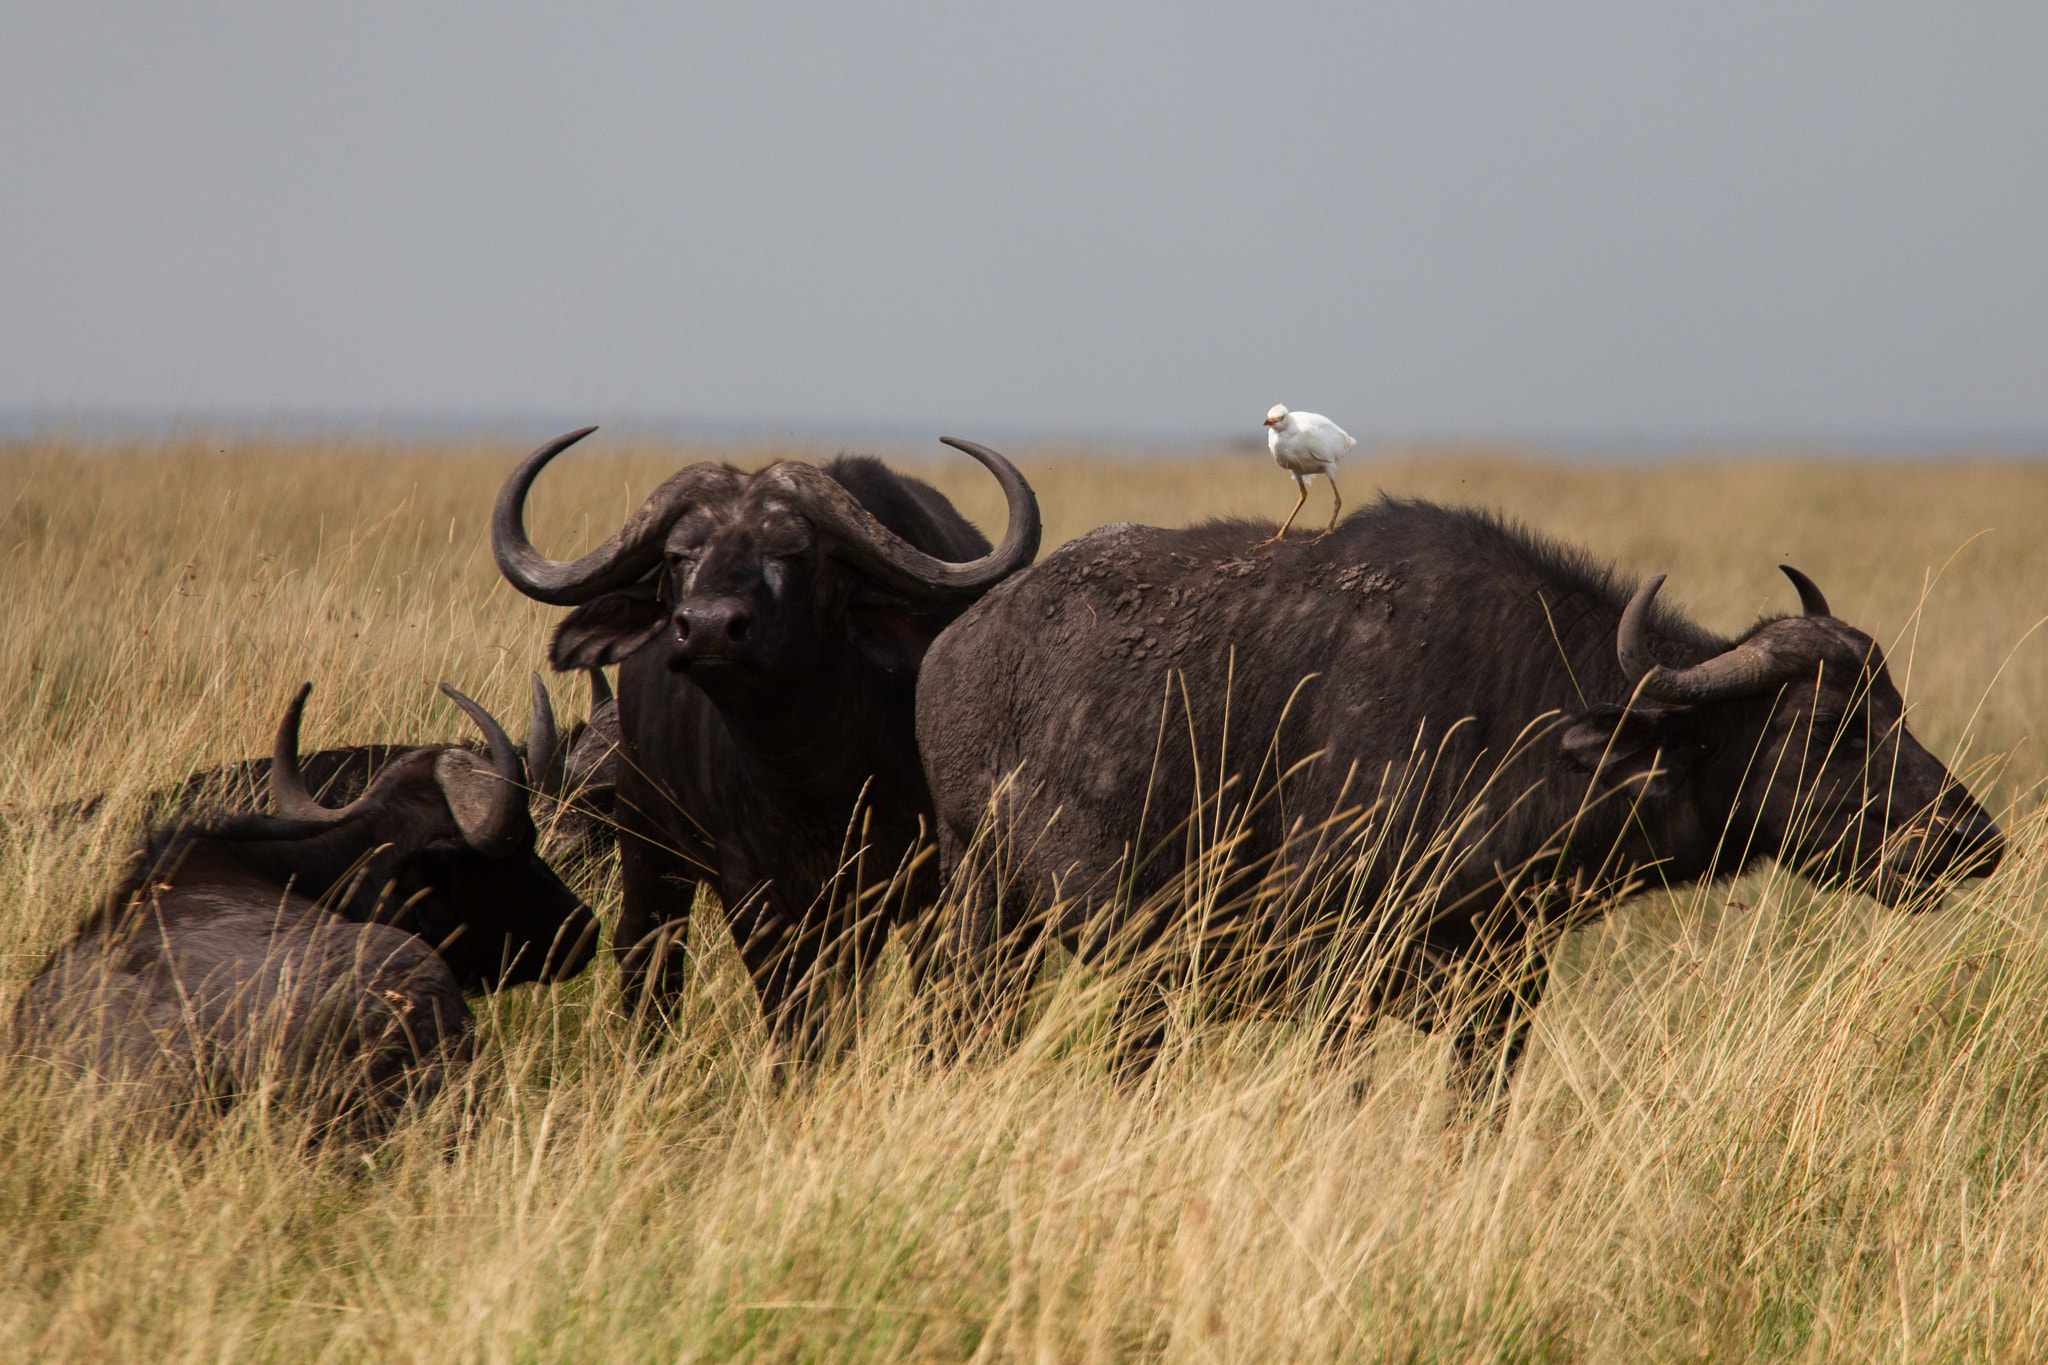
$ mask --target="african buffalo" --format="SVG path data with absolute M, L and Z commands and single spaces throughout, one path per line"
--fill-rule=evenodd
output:
M 414 748 L 392 760 L 359 798 L 338 809 L 322 806 L 307 791 L 296 748 L 308 683 L 297 691 L 277 732 L 270 775 L 276 812 L 170 822 L 154 831 L 122 880 L 30 983 L 17 1025 L 29 1051 L 101 1081 L 139 1085 L 150 1102 L 170 1098 L 169 1113 L 203 1097 L 223 1106 L 248 1093 L 278 1093 L 297 1098 L 327 1126 L 358 1135 L 385 1127 L 407 1100 L 431 1095 L 468 1052 L 471 1020 L 463 991 L 566 978 L 581 970 L 594 951 L 596 921 L 535 852 L 521 757 L 498 723 L 476 703 L 444 684 L 443 691 L 473 717 L 489 741 L 489 758 L 455 745 Z
M 819 468 L 785 460 L 752 475 L 718 462 L 692 465 L 664 482 L 605 545 L 568 564 L 536 552 L 524 530 L 524 500 L 539 470 L 589 429 L 542 445 L 505 482 L 495 508 L 492 543 L 501 572 L 519 591 L 544 603 L 578 606 L 557 628 L 550 657 L 560 670 L 620 663 L 617 812 L 624 904 L 614 941 L 628 993 L 664 1003 L 682 984 L 684 928 L 700 881 L 717 890 L 766 1015 L 783 1042 L 801 1042 L 817 991 L 850 959 L 857 972 L 895 915 L 933 900 L 938 882 L 918 847 L 928 845 L 933 815 L 914 741 L 915 677 L 929 644 L 962 609 L 1035 555 L 1041 527 L 1031 488 L 1003 457 L 971 442 L 948 440 L 993 473 L 1008 499 L 1008 529 L 995 550 L 934 488 L 865 457 L 840 457 Z
M 938 816 L 943 865 L 966 899 L 950 943 L 972 1021 L 1006 1017 L 1047 933 L 1088 956 L 1128 957 L 1175 928 L 1191 902 L 1208 906 L 1295 995 L 1340 981 L 1354 1020 L 1388 1008 L 1453 1032 L 1461 1057 L 1513 1064 L 1521 1015 L 1540 991 L 1546 927 L 1646 878 L 1676 883 L 1731 872 L 1767 856 L 1901 904 L 1940 879 L 1992 869 L 2003 851 L 2000 829 L 1906 729 L 1901 698 L 1872 639 L 1833 617 L 1813 584 L 1790 568 L 1805 615 L 1764 621 L 1728 641 L 1653 603 L 1661 577 L 1632 592 L 1600 564 L 1483 512 L 1384 498 L 1323 539 L 1259 545 L 1271 526 L 1231 520 L 1182 529 L 1104 526 L 1001 585 L 953 624 L 927 655 L 918 693 L 918 735 Z M 1475 975 L 1507 987 L 1448 1014 L 1449 983 Z M 1381 967 L 1346 969 L 1335 944 L 1373 940 Z M 1206 841 L 1213 854 L 1198 870 L 1189 850 Z M 1207 876 L 1207 892 L 1175 883 Z

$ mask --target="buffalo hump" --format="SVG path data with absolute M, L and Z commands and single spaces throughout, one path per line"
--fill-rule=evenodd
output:
M 1496 980 L 1507 993 L 1456 1026 L 1465 1053 L 1506 1037 L 1507 1017 L 1534 1004 L 1548 929 L 1650 874 L 1670 883 L 1719 874 L 1771 855 L 1899 904 L 1998 860 L 1998 827 L 1906 729 L 1903 703 L 1871 638 L 1831 616 L 1812 581 L 1789 570 L 1808 615 L 1762 621 L 1737 641 L 1701 629 L 1587 556 L 1479 511 L 1382 498 L 1328 536 L 1264 543 L 1269 524 L 1229 520 L 1179 530 L 1119 524 L 1086 535 L 997 587 L 941 636 L 925 662 L 918 695 L 918 738 L 937 815 L 944 870 L 964 898 L 951 945 L 970 1013 L 1003 1010 L 1047 937 L 1092 956 L 1124 957 L 1190 924 L 1228 927 L 1299 972 L 1262 981 L 1360 983 L 1359 1017 L 1396 1003 L 1430 1028 L 1445 1023 L 1446 980 Z M 1361 940 L 1399 950 L 1370 970 L 1332 955 Z

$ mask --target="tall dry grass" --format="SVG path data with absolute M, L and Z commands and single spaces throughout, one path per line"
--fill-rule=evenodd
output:
M 1841 614 L 1885 641 L 1929 747 L 1972 768 L 2013 837 L 2006 866 L 1920 917 L 1815 890 L 1778 870 L 1631 901 L 1565 945 L 1505 1118 L 1471 1120 L 1450 1102 L 1443 1045 L 1395 1025 L 1335 1059 L 1287 1021 L 1175 1014 L 1161 1062 L 1135 1087 L 1112 1079 L 1105 1021 L 1121 983 L 1071 967 L 1047 977 L 1030 1032 L 1013 1052 L 949 1068 L 929 1062 L 900 959 L 874 984 L 844 1057 L 790 1080 L 773 1072 L 747 984 L 712 915 L 698 917 L 698 971 L 665 1047 L 641 1051 L 606 962 L 570 986 L 483 1001 L 484 1058 L 430 1116 L 376 1149 L 309 1146 L 293 1115 L 249 1105 L 173 1139 L 143 1134 L 65 1096 L 30 1062 L 0 1064 L 0 1359 L 514 1360 L 761 1359 L 2036 1359 L 2048 1357 L 2048 1172 L 2040 1123 L 2048 1111 L 2042 728 L 2048 641 L 2028 636 L 2048 602 L 2048 468 L 2018 463 L 1864 465 L 1789 458 L 1603 469 L 1461 453 L 1390 453 L 1347 475 L 1354 504 L 1371 487 L 1490 504 L 1641 571 L 1670 571 L 1669 595 L 1721 630 L 1793 604 L 1776 562 L 1812 573 Z M 122 820 L 53 827 L 36 812 L 95 790 L 131 796 L 203 764 L 260 752 L 294 683 L 316 679 L 307 744 L 465 737 L 464 721 L 432 691 L 442 677 L 515 718 L 553 616 L 499 585 L 484 541 L 490 496 L 516 450 L 196 442 L 157 450 L 20 445 L 0 453 L 0 560 L 9 592 L 0 655 L 2 1010 L 111 874 Z M 1102 521 L 1284 512 L 1293 488 L 1260 454 L 1180 462 L 1026 458 L 1054 543 Z M 535 497 L 535 537 L 558 552 L 593 544 L 682 453 L 601 448 L 564 457 Z M 961 459 L 925 471 L 985 526 L 999 514 L 993 483 Z M 586 890 L 608 912 L 617 892 L 602 873 Z

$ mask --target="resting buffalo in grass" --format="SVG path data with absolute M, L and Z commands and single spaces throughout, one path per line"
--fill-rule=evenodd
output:
M 308 683 L 294 696 L 277 733 L 270 777 L 276 812 L 174 822 L 156 829 L 126 875 L 72 939 L 45 964 L 26 992 L 21 1023 L 31 1051 L 101 1079 L 140 1085 L 151 1102 L 209 1098 L 222 1105 L 258 1091 L 292 1097 L 333 1129 L 362 1134 L 386 1126 L 408 1099 L 431 1095 L 468 1052 L 471 1021 L 464 991 L 567 978 L 583 968 L 594 950 L 595 918 L 536 854 L 520 755 L 495 719 L 461 693 L 442 687 L 488 736 L 488 759 L 460 746 L 426 746 L 394 757 L 359 798 L 336 810 L 319 804 L 306 789 L 296 743 Z
M 1994 868 L 2004 847 L 2000 829 L 1906 729 L 1902 701 L 1872 638 L 1833 617 L 1813 583 L 1787 567 L 1805 610 L 1725 640 L 1654 604 L 1661 576 L 1633 590 L 1588 558 L 1479 512 L 1385 498 L 1324 539 L 1260 545 L 1270 526 L 1231 521 L 1178 530 L 1116 524 L 1075 541 L 991 593 L 951 627 L 928 654 L 919 687 L 919 730 L 947 874 L 961 873 L 967 902 L 951 944 L 974 1018 L 1005 1017 L 1048 932 L 1084 954 L 1126 956 L 1179 929 L 1192 901 L 1234 925 L 1230 939 L 1296 993 L 1337 987 L 1350 1019 L 1388 1008 L 1453 1033 L 1461 1056 L 1513 1064 L 1521 1013 L 1535 1003 L 1550 928 L 1634 882 L 1705 879 L 1770 856 L 1900 905 L 1946 879 Z M 1501 986 L 1482 1004 L 1449 984 L 1477 976 Z M 1376 968 L 1345 955 L 1378 935 Z M 1188 851 L 1206 838 L 1214 853 L 1198 873 Z M 1250 990 L 1269 990 L 1276 977 L 1245 974 Z M 1175 882 L 1207 875 L 1208 897 Z M 978 825 L 993 811 L 992 835 L 974 845 Z
M 612 817 L 618 735 L 617 703 L 601 669 L 590 669 L 591 708 L 588 719 L 575 721 L 566 736 L 560 735 L 546 687 L 535 675 L 527 743 L 519 749 L 540 801 L 532 809 L 542 856 L 561 863 L 603 857 L 614 845 Z M 148 794 L 141 806 L 155 820 L 188 820 L 211 815 L 269 810 L 271 758 L 253 758 L 193 772 L 176 785 Z M 405 755 L 436 746 L 369 744 L 320 750 L 298 757 L 304 784 L 317 800 L 343 805 L 361 796 L 384 769 Z M 59 826 L 92 818 L 105 804 L 105 795 L 96 795 L 53 812 L 46 819 Z
M 990 545 L 934 488 L 864 457 L 839 457 L 821 468 L 783 461 L 751 475 L 717 462 L 692 465 L 665 481 L 606 544 L 570 564 L 546 559 L 528 541 L 523 522 L 526 493 L 541 469 L 587 430 L 543 445 L 509 477 L 497 500 L 492 539 L 500 570 L 518 590 L 544 603 L 578 606 L 556 630 L 551 659 L 562 670 L 620 663 L 617 801 L 624 903 L 614 943 L 628 991 L 663 1003 L 682 985 L 684 928 L 700 881 L 716 889 L 767 1016 L 785 1042 L 804 1030 L 816 992 L 850 959 L 857 969 L 902 907 L 928 904 L 938 889 L 930 858 L 915 859 L 930 837 L 932 810 L 914 743 L 915 678 L 928 646 L 962 609 L 1035 555 L 1041 523 L 1029 485 L 1001 455 L 969 442 L 949 441 L 992 472 L 1007 497 L 1009 523 L 1000 547 Z

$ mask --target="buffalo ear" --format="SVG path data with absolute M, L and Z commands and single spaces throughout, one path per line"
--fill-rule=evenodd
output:
M 1639 702 L 1631 708 L 1602 704 L 1570 720 L 1559 741 L 1566 759 L 1582 771 L 1593 773 L 1600 787 L 1611 789 L 1640 783 L 1637 795 L 1660 798 L 1675 791 L 1688 777 L 1701 751 L 1689 721 L 1689 708 L 1661 706 Z
M 558 671 L 593 668 L 619 663 L 658 636 L 669 614 L 657 597 L 655 583 L 649 580 L 601 596 L 573 610 L 554 631 L 550 651 L 550 664 Z
M 915 675 L 926 653 L 948 619 L 922 611 L 904 599 L 868 591 L 856 598 L 845 614 L 845 627 L 850 640 L 869 662 L 889 673 Z

